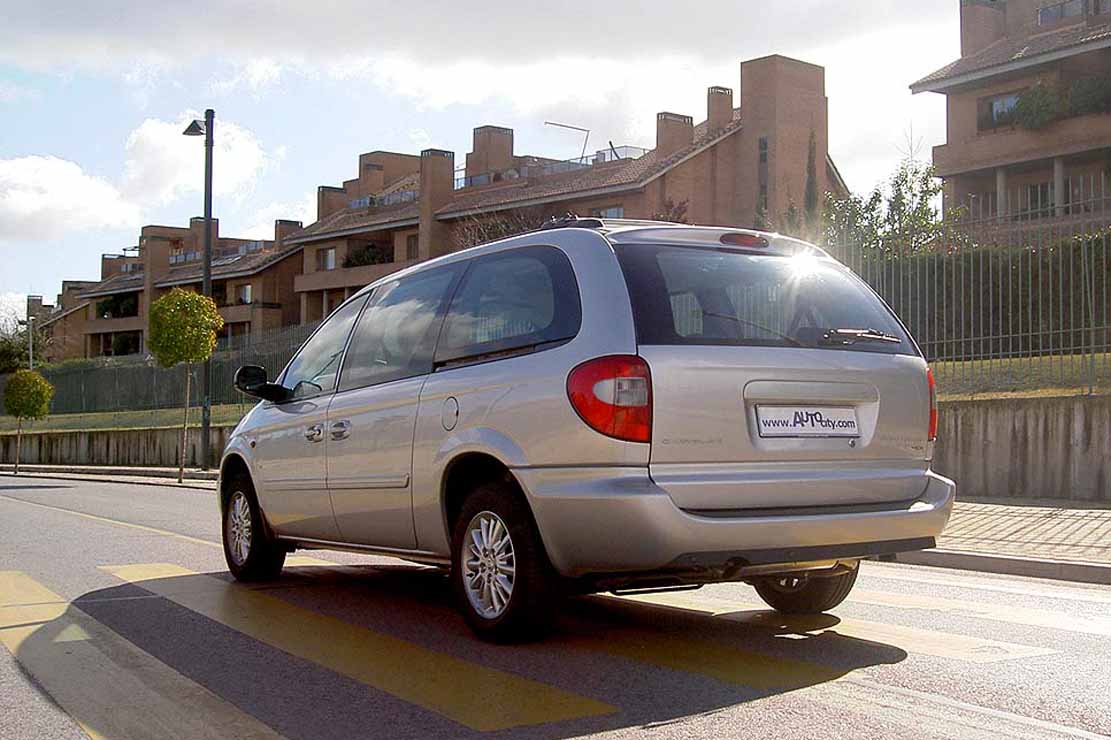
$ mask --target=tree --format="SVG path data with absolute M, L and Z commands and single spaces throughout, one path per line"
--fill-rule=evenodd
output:
M 674 223 L 688 223 L 688 218 L 689 200 L 685 199 L 677 203 L 669 197 L 664 200 L 663 209 L 652 215 L 652 220 L 662 221 Z
M 5 391 L 4 402 L 6 414 L 17 418 L 17 437 L 14 472 L 18 475 L 21 453 L 22 424 L 25 419 L 35 420 L 45 418 L 49 412 L 50 402 L 54 394 L 54 387 L 40 374 L 32 370 L 22 369 L 13 373 L 9 378 Z
M 455 230 L 455 241 L 458 248 L 462 249 L 514 236 L 535 230 L 556 213 L 542 207 L 520 207 L 485 216 L 472 216 L 460 221 Z
M 820 206 L 817 173 L 817 153 L 815 132 L 811 130 L 809 138 L 809 143 L 804 196 L 804 217 L 808 231 L 815 231 L 820 219 Z
M 216 346 L 217 334 L 222 328 L 224 323 L 215 303 L 210 298 L 196 293 L 176 288 L 152 304 L 150 311 L 150 338 L 148 347 L 161 366 L 168 368 L 181 364 L 185 364 L 184 409 L 179 456 L 179 483 L 183 481 L 185 453 L 187 440 L 191 366 L 208 360 Z
M 943 185 L 931 166 L 908 157 L 901 163 L 884 187 L 877 187 L 866 197 L 852 194 L 840 199 L 828 194 L 823 219 L 823 243 L 834 248 L 851 248 L 876 252 L 916 253 L 937 244 L 941 238 L 952 232 L 950 226 L 957 219 L 958 213 L 944 214 L 938 204 Z

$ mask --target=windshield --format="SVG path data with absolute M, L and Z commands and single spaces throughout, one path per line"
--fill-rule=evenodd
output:
M 755 254 L 711 248 L 634 245 L 617 245 L 617 253 L 630 291 L 639 344 L 651 345 L 719 345 L 800 347 L 900 354 L 918 354 L 905 331 L 881 300 L 861 281 L 838 263 L 811 255 L 786 256 Z

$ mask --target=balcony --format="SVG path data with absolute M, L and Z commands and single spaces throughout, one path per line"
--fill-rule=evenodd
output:
M 144 331 L 146 327 L 146 318 L 139 316 L 132 316 L 119 318 L 99 318 L 86 321 L 84 328 L 84 334 L 96 334 L 135 331 Z
M 933 160 L 939 176 L 944 177 L 1018 163 L 1071 155 L 1111 147 L 1111 114 L 1096 113 L 1060 120 L 1041 130 L 1032 130 L 1016 127 L 975 134 L 934 148 Z
M 255 303 L 223 305 L 219 307 L 219 313 L 227 324 L 246 322 L 251 322 L 257 318 L 262 318 L 268 313 L 275 313 L 280 316 L 282 309 L 281 303 L 256 302 Z
M 319 271 L 297 275 L 294 280 L 294 292 L 303 292 L 350 288 L 355 289 L 360 288 L 385 276 L 416 263 L 416 261 L 402 261 L 323 271 Z

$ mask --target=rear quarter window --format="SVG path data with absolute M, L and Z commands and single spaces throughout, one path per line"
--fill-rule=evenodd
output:
M 577 335 L 581 325 L 581 305 L 577 283 L 570 262 L 561 251 L 553 247 L 532 246 L 476 258 L 469 267 L 450 306 L 436 354 L 436 362 L 449 362 L 568 340 Z
M 899 321 L 867 285 L 838 263 L 809 255 L 786 256 L 750 253 L 724 249 L 625 244 L 615 247 L 630 293 L 639 344 L 652 345 L 718 345 L 799 347 L 917 355 L 917 351 Z M 845 339 L 849 332 L 862 330 L 885 336 L 886 340 Z

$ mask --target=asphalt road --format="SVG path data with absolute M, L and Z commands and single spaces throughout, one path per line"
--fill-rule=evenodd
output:
M 788 619 L 765 610 L 749 586 L 723 585 L 682 593 L 635 598 L 589 597 L 568 601 L 546 642 L 496 647 L 475 641 L 451 606 L 446 581 L 433 570 L 389 560 L 332 553 L 298 553 L 277 583 L 248 588 L 230 582 L 218 543 L 219 526 L 213 493 L 158 487 L 0 476 L 0 738 L 154 737 L 449 738 L 477 736 L 723 738 L 909 738 L 1097 737 L 1111 731 L 1111 588 L 867 562 L 852 596 L 830 616 Z

